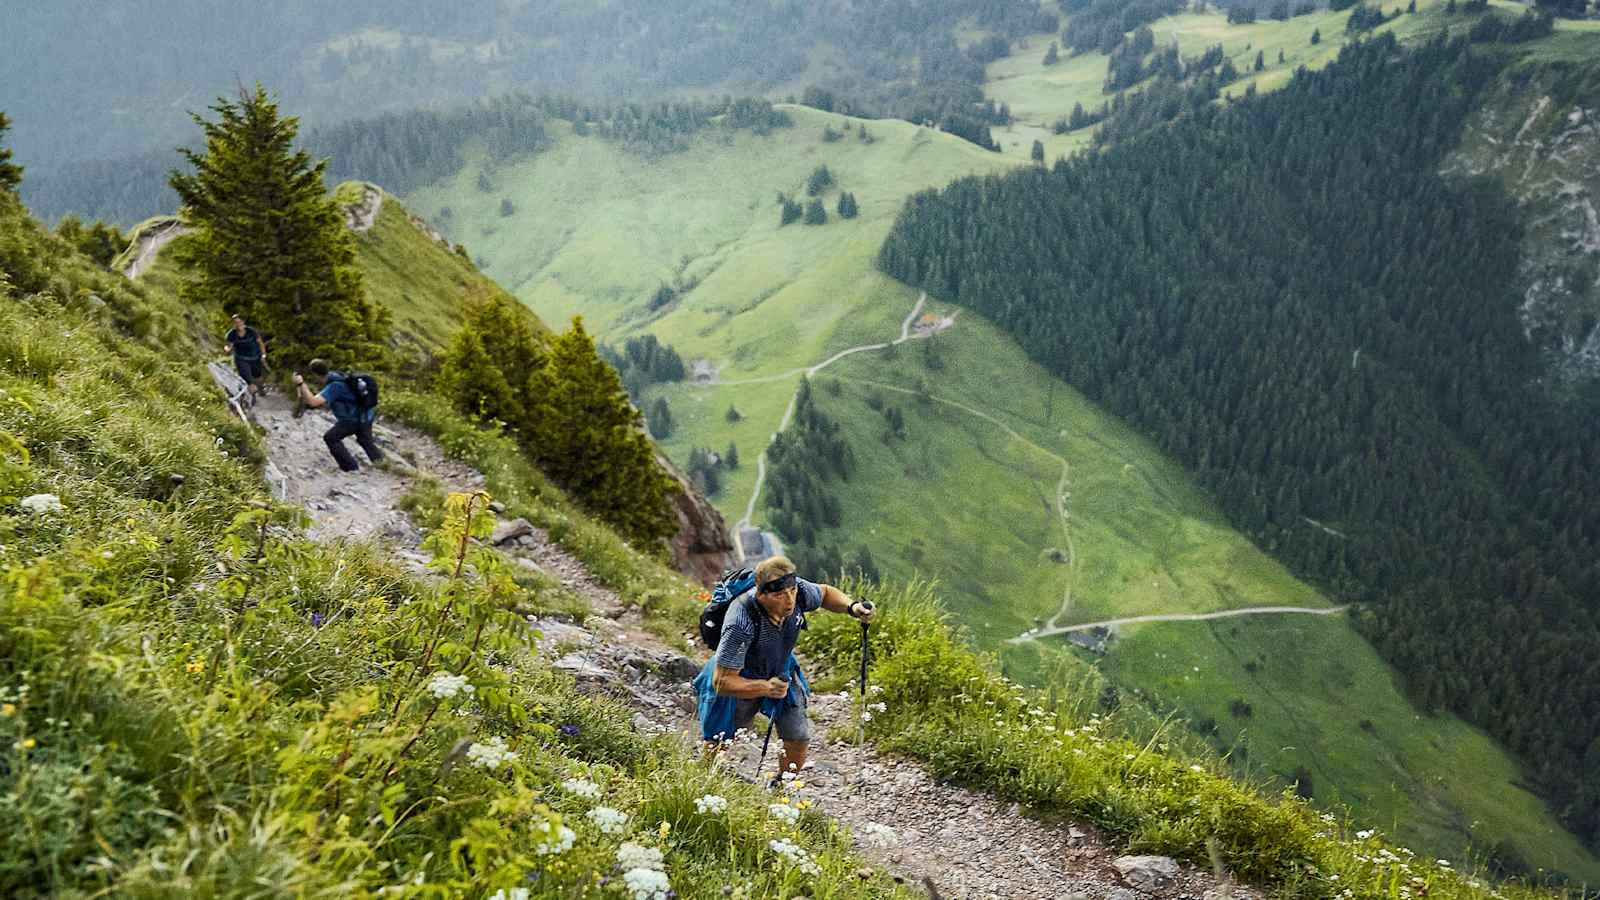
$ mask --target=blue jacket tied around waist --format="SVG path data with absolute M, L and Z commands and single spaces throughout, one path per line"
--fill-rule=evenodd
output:
M 738 701 L 736 697 L 717 694 L 713 688 L 716 660 L 714 656 L 704 666 L 693 682 L 698 698 L 698 710 L 703 741 L 728 741 L 733 736 L 735 712 Z M 810 693 L 809 684 L 792 652 L 788 657 L 784 677 L 789 684 L 788 692 L 783 699 L 761 698 L 760 713 L 774 720 L 783 710 L 804 704 L 804 698 Z M 742 672 L 740 676 L 749 677 Z

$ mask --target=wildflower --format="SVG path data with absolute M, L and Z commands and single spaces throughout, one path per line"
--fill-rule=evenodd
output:
M 717 815 L 725 811 L 727 806 L 726 798 L 716 795 L 705 795 L 695 800 L 696 808 L 699 813 Z
M 782 803 L 769 804 L 768 810 L 771 815 L 787 824 L 792 825 L 797 821 L 800 815 L 799 810 Z
M 569 737 L 577 737 L 580 733 L 580 729 L 578 725 L 571 723 L 563 723 L 559 728 L 560 733 Z
M 661 850 L 631 842 L 625 842 L 618 849 L 616 854 L 617 862 L 624 870 L 635 869 L 644 869 L 661 870 L 663 865 L 663 855 Z
M 887 705 L 882 702 L 877 702 L 868 705 L 868 709 L 878 713 L 884 713 L 887 709 Z
M 861 721 L 864 723 L 872 721 L 872 713 L 864 710 L 861 714 Z
M 30 737 L 15 743 L 14 748 L 25 751 L 34 749 L 36 746 L 36 740 Z
M 625 871 L 623 877 L 626 887 L 634 900 L 666 900 L 672 894 L 669 880 L 665 873 L 652 869 L 636 868 Z
M 884 688 L 880 685 L 870 685 L 868 693 L 874 696 L 883 692 Z
M 1372 830 L 1363 830 L 1357 832 L 1356 837 L 1360 840 L 1366 840 L 1372 837 L 1376 833 Z
M 1200 773 L 1204 772 L 1203 766 L 1197 764 L 1193 764 L 1188 768 L 1193 772 Z
M 807 851 L 787 839 L 774 839 L 769 841 L 769 847 L 775 853 L 806 874 L 815 876 L 820 874 L 820 868 L 811 858 Z
M 310 617 L 311 624 L 313 628 L 320 629 L 326 621 L 326 619 L 321 613 L 313 612 Z
M 586 779 L 568 779 L 563 781 L 561 786 L 564 791 L 578 797 L 591 800 L 598 799 L 601 792 L 599 786 L 593 782 Z
M 669 835 L 671 828 L 671 823 L 663 820 L 658 829 L 658 834 L 661 840 L 665 840 Z
M 197 659 L 189 662 L 185 667 L 187 672 L 194 674 L 201 673 L 205 668 L 205 663 Z
M 1436 863 L 1440 866 L 1446 868 L 1450 868 L 1451 865 L 1449 861 L 1445 859 L 1436 859 Z
M 455 675 L 445 672 L 440 672 L 433 677 L 427 686 L 427 690 L 439 699 L 451 699 L 462 693 L 469 695 L 475 692 L 475 688 L 468 682 L 467 675 Z
M 873 822 L 869 822 L 862 826 L 859 832 L 864 844 L 870 847 L 881 848 L 889 848 L 898 845 L 900 838 L 896 831 L 891 826 Z
M 604 834 L 620 834 L 624 829 L 628 820 L 628 815 L 611 807 L 599 806 L 589 811 L 585 816 Z
M 19 502 L 19 506 L 33 515 L 43 515 L 51 513 L 58 513 L 63 511 L 63 507 L 58 496 L 54 494 L 35 494 L 24 498 Z
M 576 836 L 573 830 L 565 826 L 560 826 L 558 831 L 536 846 L 534 851 L 539 855 L 559 855 L 572 848 Z M 551 824 L 547 821 L 542 823 L 542 830 L 548 832 L 551 828 Z
M 15 704 L 9 703 L 0 704 L 0 717 L 4 717 L 8 718 L 15 715 L 17 709 Z
M 508 750 L 504 739 L 498 736 L 490 738 L 487 743 L 474 743 L 467 751 L 466 756 L 469 763 L 490 769 L 494 769 L 517 758 L 519 754 Z
M 518 887 L 509 890 L 501 889 L 489 897 L 489 900 L 529 900 L 530 894 L 530 889 Z

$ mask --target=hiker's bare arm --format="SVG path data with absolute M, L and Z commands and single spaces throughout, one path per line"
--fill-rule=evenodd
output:
M 857 612 L 851 609 L 858 603 L 834 586 L 824 584 L 819 586 L 822 592 L 822 607 L 829 611 L 851 615 L 865 622 L 870 622 L 873 614 L 872 606 L 862 603 Z
M 713 689 L 718 695 L 731 696 L 741 699 L 753 699 L 767 697 L 780 699 L 787 695 L 788 683 L 780 678 L 761 679 L 748 679 L 740 676 L 737 670 L 716 666 L 713 678 Z
M 308 407 L 313 408 L 320 408 L 326 405 L 326 400 L 319 394 L 315 394 L 310 391 L 304 383 L 303 378 L 297 374 L 294 377 L 301 401 Z

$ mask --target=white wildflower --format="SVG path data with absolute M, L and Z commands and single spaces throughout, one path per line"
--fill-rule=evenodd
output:
M 807 851 L 787 839 L 774 839 L 769 841 L 769 847 L 777 854 L 806 874 L 815 876 L 820 874 L 820 868 L 811 858 Z
M 864 710 L 861 714 L 861 720 L 863 723 L 872 721 L 872 713 Z
M 504 888 L 489 897 L 488 900 L 529 900 L 530 892 L 529 888 L 513 888 L 508 891 Z
M 781 820 L 787 824 L 794 824 L 798 819 L 800 815 L 800 810 L 782 803 L 769 804 L 768 810 L 773 817 Z
M 1450 868 L 1451 866 L 1450 862 L 1445 859 L 1436 859 L 1436 863 L 1440 866 L 1446 868 Z
M 666 900 L 672 890 L 666 874 L 657 870 L 646 868 L 634 868 L 626 871 L 623 876 L 624 883 L 633 900 Z
M 1190 771 L 1198 773 L 1204 772 L 1203 766 L 1196 764 L 1189 766 Z
M 627 814 L 610 807 L 600 806 L 589 811 L 586 816 L 592 822 L 605 834 L 618 834 L 623 831 L 629 818 Z
M 880 685 L 871 685 L 868 690 L 869 694 L 874 696 L 883 692 L 884 688 Z
M 658 849 L 631 842 L 625 842 L 618 849 L 616 854 L 617 862 L 623 870 L 642 869 L 661 870 L 663 865 L 663 852 Z
M 866 846 L 883 849 L 897 846 L 900 839 L 896 831 L 890 826 L 874 822 L 868 822 L 861 827 L 858 832 Z
M 560 826 L 557 833 L 549 835 L 546 839 L 535 846 L 535 852 L 539 855 L 559 855 L 572 848 L 577 834 L 570 828 L 565 826 Z M 551 830 L 550 822 L 541 822 L 541 830 L 547 833 Z
M 695 803 L 698 812 L 704 814 L 719 815 L 727 809 L 727 800 L 721 796 L 708 794 L 696 799 Z
M 440 672 L 433 677 L 427 686 L 428 691 L 440 699 L 449 699 L 463 693 L 470 695 L 475 692 L 475 688 L 468 681 L 467 675 L 453 675 L 447 672 Z
M 485 743 L 475 743 L 467 750 L 466 757 L 470 763 L 486 768 L 493 769 L 518 758 L 518 753 L 508 750 L 504 738 L 496 736 L 491 738 Z
M 564 780 L 561 786 L 564 791 L 575 796 L 585 799 L 593 800 L 598 798 L 601 792 L 599 786 L 595 783 L 586 779 L 573 778 Z
M 876 702 L 868 705 L 868 709 L 881 714 L 886 712 L 888 706 L 883 702 Z
M 24 498 L 19 502 L 19 506 L 34 515 L 42 515 L 50 513 L 58 513 L 63 511 L 63 507 L 58 496 L 54 494 L 35 494 Z
M 1372 830 L 1361 830 L 1356 833 L 1356 837 L 1360 840 L 1366 840 L 1372 837 L 1376 833 Z

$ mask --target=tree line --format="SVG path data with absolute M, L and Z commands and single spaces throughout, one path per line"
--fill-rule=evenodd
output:
M 1319 73 L 1299 72 L 1281 92 L 1228 106 L 1187 105 L 1176 121 L 1079 158 L 1000 177 L 972 178 L 910 198 L 879 256 L 884 272 L 990 315 L 1014 335 L 1029 355 L 1135 426 L 1191 469 L 1239 529 L 1304 577 L 1359 605 L 1358 626 L 1405 676 L 1411 697 L 1425 709 L 1450 709 L 1489 731 L 1528 762 L 1534 782 L 1566 823 L 1591 847 L 1600 844 L 1600 574 L 1600 388 L 1591 382 L 1563 401 L 1544 392 L 1537 351 L 1522 334 L 1514 283 L 1521 227 L 1513 203 L 1496 188 L 1437 174 L 1503 57 L 1443 38 L 1408 52 L 1389 35 L 1344 47 L 1336 64 Z

